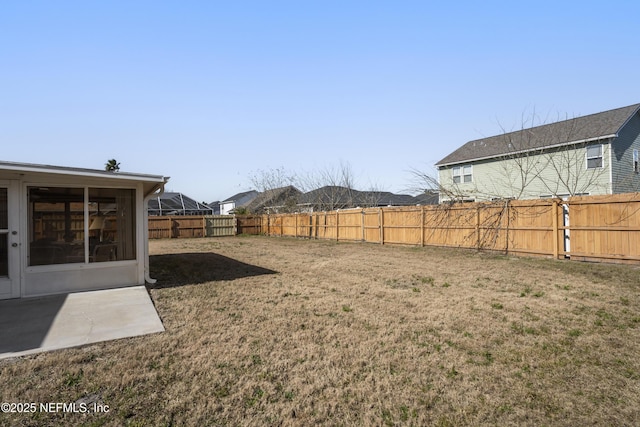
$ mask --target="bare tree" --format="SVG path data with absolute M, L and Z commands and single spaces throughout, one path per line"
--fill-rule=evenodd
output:
M 254 187 L 262 194 L 256 198 L 256 202 L 260 202 L 267 198 L 274 198 L 276 194 L 280 195 L 289 186 L 295 187 L 296 192 L 289 193 L 285 201 L 278 198 L 277 212 L 288 212 L 310 210 L 324 210 L 328 211 L 348 208 L 378 206 L 386 193 L 378 186 L 371 183 L 369 191 L 362 191 L 356 190 L 356 179 L 351 165 L 347 162 L 342 161 L 337 165 L 331 165 L 304 173 L 294 173 L 282 168 L 256 171 L 249 176 Z M 296 193 L 299 189 L 303 194 Z
M 412 167 L 408 171 L 410 177 L 409 180 L 409 185 L 406 191 L 415 194 L 431 195 L 438 194 L 442 196 L 442 198 L 453 202 L 461 202 L 465 200 L 465 193 L 460 189 L 458 185 L 441 185 L 438 175 L 437 168 L 430 172 L 427 172 L 419 168 Z
M 565 118 L 561 121 L 557 120 L 557 124 L 540 124 L 535 127 L 528 127 L 529 121 L 523 120 L 522 129 L 518 132 L 505 132 L 502 136 L 506 150 L 499 163 L 503 172 L 494 177 L 494 183 L 502 190 L 498 195 L 503 197 L 506 193 L 513 199 L 530 198 L 543 192 L 553 197 L 572 196 L 587 193 L 597 187 L 607 171 L 603 166 L 601 157 L 598 167 L 589 167 L 586 158 L 588 148 L 593 142 L 569 143 L 582 138 L 576 136 L 579 132 L 577 118 Z M 535 113 L 530 121 L 535 119 Z
M 415 169 L 411 170 L 414 188 L 423 191 L 438 189 L 442 199 L 454 202 L 470 200 L 486 201 L 477 207 L 477 217 L 480 222 L 475 230 L 469 230 L 467 238 L 476 240 L 478 247 L 489 248 L 495 247 L 498 239 L 503 242 L 505 253 L 510 247 L 510 229 L 516 216 L 533 214 L 541 211 L 520 206 L 513 207 L 512 199 L 536 199 L 542 196 L 555 197 L 573 196 L 591 192 L 605 183 L 609 171 L 604 163 L 605 151 L 609 146 L 598 141 L 586 141 L 578 118 L 566 119 L 549 124 L 535 124 L 539 119 L 535 112 L 530 115 L 522 114 L 520 130 L 508 131 L 502 127 L 503 134 L 468 143 L 475 154 L 491 156 L 491 166 L 475 161 L 469 161 L 467 165 L 473 165 L 472 179 L 466 180 L 464 169 L 465 163 L 460 163 L 456 174 L 434 174 Z M 455 213 L 447 203 L 437 207 L 439 213 L 433 218 L 445 218 Z M 491 171 L 488 175 L 477 173 L 480 168 Z M 587 153 L 589 149 L 598 152 L 590 157 Z M 446 182 L 441 181 L 443 177 L 448 177 Z
M 608 145 L 602 145 L 597 141 L 585 142 L 580 123 L 578 118 L 566 119 L 550 123 L 531 126 L 538 119 L 534 112 L 529 118 L 523 114 L 520 130 L 508 131 L 502 126 L 503 134 L 470 142 L 472 146 L 467 148 L 479 153 L 486 153 L 491 159 L 491 166 L 469 160 L 468 166 L 491 168 L 490 176 L 486 174 L 480 175 L 474 172 L 473 180 L 460 182 L 452 181 L 439 183 L 438 188 L 444 199 L 455 201 L 468 200 L 531 199 L 545 195 L 550 197 L 571 196 L 592 192 L 604 183 L 608 174 L 608 168 L 603 164 L 604 152 Z M 589 150 L 599 150 L 599 155 L 592 160 L 587 160 Z M 421 177 L 421 171 L 414 171 L 414 176 Z M 455 168 L 467 168 L 464 164 Z M 600 164 L 589 164 L 593 161 Z
M 297 174 L 288 171 L 282 167 L 265 170 L 259 170 L 251 174 L 250 179 L 255 189 L 260 193 L 250 204 L 247 208 L 247 213 L 250 211 L 254 213 L 265 213 L 275 212 L 279 213 L 290 212 L 294 212 L 297 210 L 299 190 L 296 188 L 298 180 Z
M 299 209 L 312 209 L 333 210 L 354 206 L 356 202 L 355 193 L 355 179 L 350 163 L 340 162 L 339 166 L 329 166 L 302 174 L 298 174 L 288 171 L 282 167 L 268 170 L 259 170 L 251 174 L 250 178 L 253 185 L 265 197 L 280 189 L 292 186 L 306 194 L 300 200 L 288 199 L 281 209 L 288 211 Z
M 299 188 L 305 192 L 304 203 L 314 210 L 334 210 L 357 206 L 357 190 L 355 190 L 355 178 L 350 164 L 341 161 L 338 167 L 330 166 L 309 173 L 305 175 L 298 180 Z
M 370 182 L 367 190 L 360 192 L 358 198 L 358 202 L 359 207 L 367 208 L 370 207 L 376 207 L 380 205 L 385 202 L 385 197 L 391 193 L 385 191 L 384 187 L 380 184 L 375 182 Z
M 265 170 L 261 169 L 251 173 L 250 180 L 255 189 L 261 193 L 266 191 L 297 184 L 298 176 L 295 173 L 288 171 L 283 167 L 279 167 L 277 168 L 269 169 Z

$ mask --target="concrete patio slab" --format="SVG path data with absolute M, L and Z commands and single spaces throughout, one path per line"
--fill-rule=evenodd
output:
M 78 346 L 92 343 L 142 335 L 164 331 L 164 327 L 144 286 L 132 287 L 58 295 L 36 298 L 30 298 L 0 301 L 0 359 Z

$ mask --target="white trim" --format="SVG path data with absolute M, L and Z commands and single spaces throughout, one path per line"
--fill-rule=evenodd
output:
M 48 264 L 32 266 L 26 266 L 25 271 L 27 273 L 44 273 L 48 272 L 71 271 L 97 269 L 101 269 L 108 263 L 108 267 L 129 266 L 138 264 L 138 260 L 123 260 L 119 261 L 95 262 L 88 263 L 82 262 L 58 264 Z
M 466 184 L 473 183 L 473 164 L 469 163 L 462 164 L 451 167 L 452 171 L 452 180 L 453 184 Z M 465 179 L 466 175 L 470 177 L 470 181 L 466 181 Z M 465 173 L 466 168 L 470 168 L 470 173 Z M 459 182 L 456 182 L 455 178 L 459 178 Z M 456 175 L 456 169 L 458 169 L 458 173 Z
M 638 112 L 640 110 L 640 106 L 638 106 L 632 114 L 630 114 L 624 122 L 619 128 L 617 133 L 619 133 L 632 119 Z M 627 108 L 625 107 L 620 107 L 623 108 Z
M 600 169 L 604 168 L 604 148 L 602 143 L 600 144 L 593 144 L 586 146 L 585 147 L 585 166 L 586 170 L 593 169 Z M 600 151 L 598 156 L 593 156 L 589 157 L 589 148 L 592 147 L 597 147 L 599 146 L 600 148 L 599 152 Z M 597 159 L 601 159 L 600 166 L 590 167 L 589 166 L 589 160 Z
M 85 186 L 84 191 L 84 223 L 83 227 L 84 227 L 83 233 L 84 237 L 84 254 L 85 258 L 83 264 L 88 264 L 89 262 L 90 253 L 89 233 L 88 231 L 90 226 L 89 215 L 89 186 Z M 31 241 L 28 243 L 31 244 Z
M 21 296 L 23 279 L 22 274 L 22 255 L 20 220 L 20 207 L 19 182 L 15 180 L 0 180 L 0 186 L 7 189 L 7 225 L 6 232 L 0 234 L 0 238 L 6 239 L 7 247 L 8 275 L 0 278 L 3 282 L 3 284 L 8 285 L 8 292 L 0 294 L 0 300 L 6 298 L 17 298 Z M 17 248 L 12 245 L 17 244 Z
M 156 283 L 156 279 L 151 278 L 150 273 L 149 259 L 148 218 L 148 203 L 153 197 L 157 196 L 158 202 L 160 207 L 160 196 L 164 193 L 165 189 L 164 186 L 166 182 L 156 186 L 147 194 L 143 194 L 142 224 L 142 232 L 141 230 L 142 238 L 142 250 L 143 258 L 142 275 L 145 282 L 152 284 Z M 138 255 L 140 252 L 138 249 Z
M 22 173 L 41 173 L 59 175 L 65 175 L 89 177 L 95 177 L 103 179 L 128 180 L 152 182 L 163 182 L 169 178 L 161 175 L 140 174 L 124 172 L 111 172 L 98 170 L 44 165 L 21 163 L 8 162 L 0 161 L 0 171 L 4 170 Z
M 460 165 L 456 165 L 451 168 L 451 172 L 453 185 L 454 184 L 458 184 L 462 182 L 462 166 Z M 460 179 L 458 180 L 460 181 L 456 182 L 456 178 Z
M 473 164 L 464 164 L 466 165 L 462 165 L 462 183 L 473 183 Z M 467 166 L 470 170 L 470 173 L 465 173 L 465 168 L 467 168 Z M 470 181 L 466 181 L 465 179 L 466 175 L 470 177 Z
M 51 183 L 47 183 L 43 181 L 32 181 L 24 180 L 22 183 L 25 190 L 29 187 L 40 187 L 63 188 L 74 188 L 78 189 L 91 188 L 114 189 L 132 189 L 130 190 L 138 189 L 138 183 L 134 184 L 118 183 L 106 183 L 103 185 L 99 183 L 93 182 L 83 184 L 81 183 L 67 183 L 61 182 Z

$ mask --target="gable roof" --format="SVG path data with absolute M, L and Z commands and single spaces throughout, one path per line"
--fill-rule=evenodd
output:
M 254 190 L 238 193 L 228 198 L 221 202 L 222 204 L 231 202 L 235 202 L 235 207 L 245 206 L 249 203 L 256 197 L 259 195 L 258 191 Z
M 435 205 L 439 203 L 439 192 L 436 190 L 428 190 L 424 192 L 413 197 L 417 205 Z
M 303 204 L 332 205 L 349 205 L 353 203 L 353 195 L 357 190 L 350 189 L 345 187 L 328 185 L 315 189 L 303 194 L 299 199 L 299 202 Z
M 285 204 L 289 201 L 293 202 L 295 204 L 299 195 L 303 193 L 292 185 L 267 190 L 259 194 L 250 202 L 245 206 L 249 211 L 254 213 L 258 213 L 267 208 L 276 207 Z
M 397 194 L 389 192 L 363 191 L 365 192 L 359 192 L 364 195 L 363 205 L 365 201 L 375 201 L 376 206 L 408 206 L 416 204 L 416 201 L 414 197 L 409 195 L 403 194 Z
M 629 106 L 543 125 L 468 142 L 438 162 L 435 166 L 444 166 L 476 160 L 488 159 L 510 154 L 563 145 L 567 145 L 616 137 L 619 131 L 640 108 L 640 103 Z
M 340 186 L 325 186 L 306 193 L 300 196 L 299 200 L 301 204 L 315 205 L 322 208 L 333 209 L 337 209 L 361 206 L 385 206 L 389 205 L 396 206 L 406 206 L 416 204 L 415 199 L 411 196 L 382 191 L 361 191 Z

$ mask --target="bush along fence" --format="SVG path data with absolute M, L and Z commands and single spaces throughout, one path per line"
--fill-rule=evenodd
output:
M 237 233 L 260 234 L 341 241 L 356 241 L 372 243 L 471 248 L 505 253 L 610 262 L 640 262 L 640 193 L 618 195 L 574 197 L 567 200 L 547 199 L 528 201 L 505 200 L 483 203 L 446 204 L 434 206 L 398 207 L 356 209 L 322 212 L 237 217 Z

